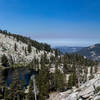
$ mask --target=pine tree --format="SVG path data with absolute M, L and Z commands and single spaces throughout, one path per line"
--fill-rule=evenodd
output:
M 98 66 L 96 64 L 95 68 L 95 72 L 96 74 L 98 70 Z
M 90 79 L 92 79 L 94 77 L 93 72 L 93 66 L 91 66 L 90 71 L 90 75 L 91 73 Z
M 77 76 L 75 72 L 74 72 L 70 74 L 68 82 L 68 87 L 70 90 L 73 86 L 77 86 L 78 85 L 78 81 Z
M 31 53 L 32 52 L 32 48 L 30 43 L 28 46 L 28 53 Z
M 29 92 L 27 96 L 27 100 L 35 100 L 34 97 L 35 99 L 34 94 L 34 89 L 33 82 L 34 81 L 30 80 L 29 88 Z
M 5 82 L 4 81 L 0 79 L 0 99 L 3 99 L 4 90 L 5 86 L 4 87 Z
M 19 76 L 17 72 L 15 72 L 13 79 L 13 81 L 10 87 L 10 92 L 9 96 L 11 100 L 16 100 L 14 99 L 20 100 L 20 99 L 24 94 L 24 93 L 21 89 L 21 85 L 19 80 Z
M 4 54 L 3 56 L 2 54 L 1 61 L 2 65 L 6 67 L 9 65 L 7 56 Z
M 73 86 L 77 86 L 78 82 L 76 73 L 74 71 L 73 73 Z
M 15 42 L 14 49 L 16 52 L 17 50 L 17 44 Z
M 26 85 L 25 78 L 21 78 L 23 79 L 20 81 L 22 89 L 25 89 Z
M 91 65 L 90 72 L 91 76 L 93 73 L 93 67 Z
M 59 71 L 57 67 L 54 74 L 54 86 L 56 91 L 63 91 L 65 87 L 65 77 L 64 73 L 61 73 L 60 70 Z
M 73 74 L 70 74 L 68 82 L 68 89 L 71 89 L 73 85 Z
M 48 96 L 49 92 L 49 76 L 50 78 L 49 74 L 50 76 L 48 67 L 44 66 L 40 67 L 42 68 L 40 71 L 39 75 L 37 75 L 36 80 L 37 86 L 39 90 L 39 96 L 40 100 L 46 100 L 46 96 Z
M 25 47 L 25 54 L 27 57 L 27 51 Z
M 9 93 L 7 86 L 5 86 L 4 96 L 4 100 L 9 100 L 9 96 L 7 95 L 9 95 L 8 91 Z

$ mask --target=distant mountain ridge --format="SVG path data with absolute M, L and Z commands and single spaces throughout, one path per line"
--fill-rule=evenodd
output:
M 74 47 L 62 46 L 56 46 L 58 47 L 54 47 L 56 48 L 61 52 L 64 54 L 67 53 L 74 53 L 79 51 L 84 47 Z
M 84 56 L 89 59 L 100 61 L 100 43 L 97 43 L 99 44 L 95 44 L 87 47 L 75 47 L 61 46 L 54 47 L 56 48 L 61 52 L 64 54 L 67 53 L 77 53 L 83 56 Z
M 90 59 L 100 61 L 100 44 L 96 44 L 88 47 L 86 47 L 77 52 L 79 54 L 83 56 L 85 56 Z

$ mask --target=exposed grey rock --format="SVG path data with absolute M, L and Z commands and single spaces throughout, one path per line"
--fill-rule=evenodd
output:
M 25 50 L 23 50 L 23 48 L 27 48 L 28 45 L 20 41 L 18 41 L 14 38 L 12 36 L 8 36 L 4 37 L 6 36 L 2 34 L 0 34 L 0 59 L 4 53 L 9 59 L 10 61 L 11 59 L 16 63 L 31 62 L 34 58 L 34 57 L 40 60 L 42 54 L 43 56 L 44 52 L 47 54 L 48 60 L 52 54 L 54 57 L 54 53 L 49 52 L 48 54 L 47 52 L 42 50 L 43 51 L 40 51 L 36 52 L 36 48 L 32 46 L 32 52 L 30 53 L 27 52 L 27 55 L 25 55 Z M 17 46 L 17 50 L 15 52 L 14 45 L 15 47 L 15 42 Z
M 73 88 L 73 90 L 70 90 L 65 92 L 59 93 L 52 99 L 49 100 L 75 100 L 79 99 L 80 100 L 84 99 L 89 100 L 95 100 L 99 98 L 100 98 L 100 92 L 96 94 L 95 95 L 95 90 L 99 85 L 100 87 L 100 74 L 98 73 L 96 73 L 94 78 L 88 81 L 84 84 L 78 88 L 76 89 Z

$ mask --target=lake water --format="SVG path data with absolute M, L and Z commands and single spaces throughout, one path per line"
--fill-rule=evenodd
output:
M 31 76 L 35 75 L 34 76 L 38 73 L 37 72 L 31 69 L 25 68 L 18 68 L 14 69 L 11 68 L 7 69 L 6 69 L 1 72 L 0 71 L 1 80 L 0 81 L 5 80 L 8 86 L 12 83 L 14 74 L 16 73 L 14 72 L 17 72 L 19 76 L 19 80 L 20 80 L 24 79 L 26 84 L 27 85 L 28 85 L 31 77 Z

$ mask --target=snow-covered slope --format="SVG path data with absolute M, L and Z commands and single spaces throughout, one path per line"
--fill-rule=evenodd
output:
M 17 41 L 16 38 L 15 38 L 12 36 L 5 35 L 0 33 L 0 59 L 2 55 L 5 54 L 8 58 L 13 60 L 13 61 L 17 63 L 20 62 L 20 63 L 23 62 L 27 62 L 25 63 L 32 61 L 34 57 L 39 59 L 42 57 L 40 56 L 44 54 L 44 51 L 46 53 L 47 53 L 48 59 L 51 55 L 54 55 L 54 53 L 48 52 L 48 53 L 45 51 L 41 50 L 37 50 L 36 48 L 32 46 L 32 52 L 30 53 L 28 53 L 27 49 L 28 45 L 20 41 Z M 17 47 L 17 48 L 16 52 L 15 50 L 15 43 Z M 25 50 L 26 48 L 27 55 L 25 54 Z

